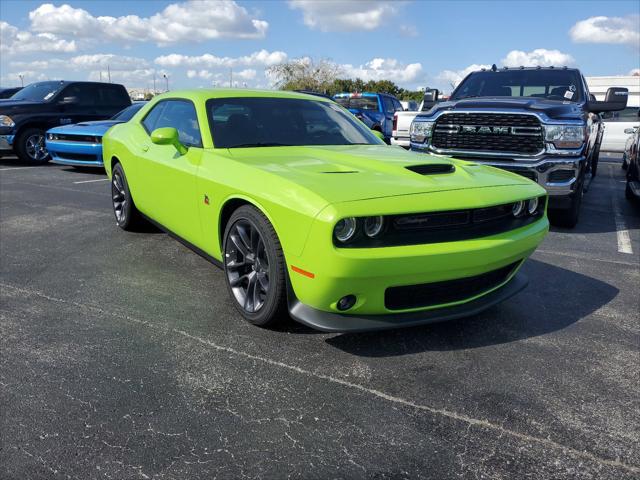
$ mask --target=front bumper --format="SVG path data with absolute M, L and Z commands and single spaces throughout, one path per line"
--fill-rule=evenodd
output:
M 289 310 L 290 316 L 299 322 L 312 328 L 327 332 L 347 332 L 352 333 L 410 327 L 452 320 L 475 315 L 493 306 L 506 300 L 524 289 L 528 283 L 528 279 L 522 273 L 518 273 L 505 284 L 491 292 L 466 303 L 433 310 L 382 315 L 349 315 L 318 310 L 303 304 L 294 297 L 289 297 Z
M 51 156 L 51 162 L 58 164 L 76 166 L 84 166 L 103 167 L 102 150 L 102 145 L 98 143 L 94 143 L 72 142 L 56 140 L 45 140 L 47 150 Z
M 397 145 L 407 149 L 409 149 L 411 145 L 410 144 L 410 137 L 396 136 L 391 136 L 390 141 L 391 145 Z
M 546 216 L 535 222 L 517 229 L 485 237 L 449 242 L 374 248 L 336 248 L 331 242 L 332 228 L 338 218 L 374 213 L 383 215 L 394 209 L 394 204 L 409 200 L 401 196 L 396 198 L 373 199 L 340 205 L 340 216 L 332 206 L 319 213 L 309 231 L 306 244 L 300 255 L 287 255 L 292 300 L 290 304 L 291 315 L 303 323 L 337 331 L 365 328 L 362 319 L 385 325 L 379 328 L 393 328 L 398 321 L 398 326 L 429 322 L 473 313 L 483 303 L 479 299 L 505 287 L 517 272 L 517 267 L 509 277 L 500 283 L 482 285 L 472 294 L 462 294 L 454 300 L 439 301 L 440 297 L 428 297 L 412 306 L 396 306 L 388 303 L 388 290 L 397 287 L 401 288 L 469 279 L 518 263 L 518 268 L 533 252 L 548 232 L 549 224 Z M 437 203 L 439 196 L 451 204 L 453 209 L 466 207 L 466 202 L 477 206 L 479 198 L 485 196 L 487 204 L 503 203 L 489 198 L 494 190 L 496 195 L 500 188 L 455 193 L 455 197 L 448 193 L 419 195 L 411 202 Z M 542 189 L 534 184 L 516 186 L 523 198 L 539 195 Z M 338 308 L 338 301 L 346 295 L 354 295 L 357 301 L 350 309 L 342 312 Z
M 13 147 L 12 147 L 15 136 L 13 135 L 0 135 L 0 152 L 11 151 L 13 150 Z

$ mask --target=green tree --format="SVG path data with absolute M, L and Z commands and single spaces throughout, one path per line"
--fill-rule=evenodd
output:
M 304 57 L 267 68 L 267 73 L 274 81 L 275 85 L 282 90 L 311 90 L 321 92 L 327 92 L 330 87 L 340 73 L 340 67 L 334 63 L 324 59 L 316 61 L 308 57 Z

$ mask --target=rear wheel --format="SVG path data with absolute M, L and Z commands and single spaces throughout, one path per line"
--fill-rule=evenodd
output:
M 15 141 L 15 148 L 17 156 L 23 161 L 34 164 L 45 164 L 51 159 L 46 149 L 45 142 L 45 134 L 44 130 L 37 128 L 28 128 L 19 134 Z
M 622 164 L 621 166 L 623 170 L 626 170 L 628 167 L 627 156 L 625 151 L 623 154 L 622 160 Z
M 117 225 L 124 230 L 135 230 L 144 222 L 133 201 L 126 178 L 124 171 L 121 165 L 118 162 L 113 169 L 111 183 L 112 203 Z
M 274 325 L 287 318 L 286 307 L 285 261 L 280 243 L 273 227 L 265 216 L 253 206 L 246 205 L 237 209 L 230 218 L 225 229 L 223 248 L 224 255 L 223 259 L 227 287 L 237 309 L 246 320 L 255 325 L 265 327 Z

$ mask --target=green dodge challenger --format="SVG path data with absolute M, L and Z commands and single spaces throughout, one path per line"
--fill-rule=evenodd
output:
M 361 331 L 417 325 L 472 315 L 522 290 L 528 281 L 517 271 L 548 232 L 545 190 L 526 178 L 505 171 L 460 160 L 417 154 L 385 144 L 344 108 L 325 98 L 289 92 L 220 89 L 170 92 L 155 98 L 128 122 L 112 127 L 103 138 L 104 165 L 111 180 L 112 199 L 117 225 L 128 231 L 148 219 L 224 269 L 229 295 L 245 320 L 264 327 L 289 316 L 307 325 L 324 331 Z

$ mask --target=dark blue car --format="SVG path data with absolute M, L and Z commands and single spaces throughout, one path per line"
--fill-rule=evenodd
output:
M 399 100 L 395 97 L 391 95 L 382 93 L 372 93 L 364 92 L 362 93 L 337 93 L 333 98 L 336 102 L 346 108 L 351 112 L 371 129 L 380 131 L 384 136 L 385 139 L 388 143 L 392 134 L 393 126 L 393 117 L 395 112 L 404 110 Z
M 75 166 L 92 166 L 103 167 L 102 150 L 102 138 L 109 128 L 115 124 L 127 122 L 143 107 L 146 102 L 138 102 L 124 109 L 108 120 L 83 122 L 75 124 L 56 127 L 47 131 L 45 143 L 53 163 Z

